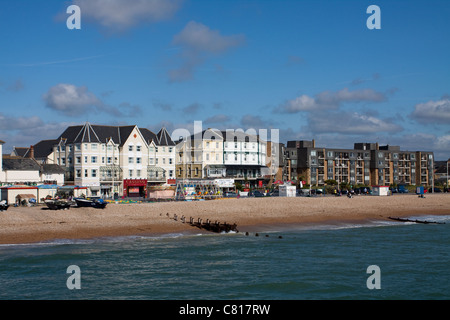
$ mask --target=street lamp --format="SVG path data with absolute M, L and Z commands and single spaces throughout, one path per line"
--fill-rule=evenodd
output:
M 449 174 L 448 167 L 449 169 L 448 163 L 449 165 L 450 158 L 448 159 L 446 165 L 447 163 L 447 171 L 446 176 L 447 184 L 446 182 L 447 188 L 447 192 L 449 191 L 448 188 Z

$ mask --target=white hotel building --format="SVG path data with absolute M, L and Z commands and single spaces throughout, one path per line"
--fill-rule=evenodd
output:
M 176 177 L 179 179 L 195 179 L 230 178 L 240 181 L 251 181 L 262 180 L 268 173 L 268 169 L 266 165 L 266 156 L 267 142 L 262 140 L 259 136 L 233 130 L 223 131 L 208 129 L 184 139 L 178 142 L 177 146 L 176 165 Z
M 175 144 L 164 127 L 159 133 L 155 134 L 149 130 L 140 128 L 136 126 L 115 126 L 93 125 L 87 123 L 84 125 L 68 127 L 55 141 L 49 162 L 57 163 L 66 169 L 66 183 L 89 187 L 93 195 L 145 196 L 148 186 L 165 184 L 175 179 Z

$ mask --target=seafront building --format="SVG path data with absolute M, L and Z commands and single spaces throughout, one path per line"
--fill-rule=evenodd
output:
M 309 184 L 317 186 L 324 186 L 326 180 L 334 180 L 339 183 L 346 183 L 352 185 L 366 185 L 370 186 L 398 184 L 409 185 L 431 185 L 433 180 L 433 168 L 434 156 L 433 152 L 421 151 L 402 151 L 399 146 L 381 146 L 377 143 L 355 143 L 353 149 L 341 149 L 317 147 L 314 140 L 310 141 L 288 141 L 286 151 L 290 179 L 297 181 L 302 180 Z
M 18 158 L 30 158 L 49 169 L 51 165 L 57 165 L 64 170 L 64 184 L 87 187 L 89 195 L 98 196 L 124 196 L 145 197 L 149 187 L 171 183 L 175 184 L 175 145 L 166 129 L 162 128 L 157 134 L 145 128 L 140 128 L 134 125 L 126 126 L 116 126 L 94 125 L 86 122 L 84 125 L 70 126 L 57 138 L 53 140 L 44 140 L 28 148 L 14 148 L 11 155 Z
M 87 187 L 88 195 L 112 197 L 144 197 L 160 187 L 177 185 L 177 180 L 220 180 L 228 186 L 237 183 L 250 187 L 267 187 L 287 181 L 299 186 L 301 181 L 314 186 L 325 186 L 330 179 L 353 186 L 362 185 L 368 186 L 415 185 L 431 186 L 438 179 L 433 151 L 403 151 L 399 146 L 381 145 L 377 143 L 355 143 L 352 149 L 345 149 L 317 146 L 314 140 L 288 141 L 286 145 L 263 140 L 260 136 L 239 130 L 226 130 L 207 129 L 183 138 L 175 143 L 164 127 L 157 133 L 134 125 L 122 126 L 109 126 L 86 123 L 84 125 L 70 126 L 56 139 L 43 140 L 28 148 L 14 148 L 11 153 L 0 158 L 0 184 L 22 184 L 35 185 L 39 183 Z M 438 178 L 448 180 L 447 162 Z M 4 143 L 0 140 L 0 152 Z
M 177 142 L 176 171 L 176 175 L 177 179 L 207 179 L 228 178 L 242 183 L 248 181 L 259 184 L 264 180 L 270 178 L 270 172 L 266 164 L 267 148 L 267 142 L 263 140 L 258 136 L 240 131 L 229 130 L 223 131 L 212 129 L 207 129 L 185 138 Z

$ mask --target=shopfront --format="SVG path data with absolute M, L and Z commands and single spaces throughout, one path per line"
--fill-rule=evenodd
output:
M 147 197 L 147 179 L 125 179 L 123 182 L 123 196 L 126 197 Z

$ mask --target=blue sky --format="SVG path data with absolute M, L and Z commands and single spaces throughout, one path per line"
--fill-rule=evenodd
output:
M 28 146 L 41 140 L 55 138 L 69 125 L 82 124 L 88 121 L 94 124 L 123 125 L 134 124 L 157 131 L 164 125 L 170 132 L 180 128 L 193 131 L 194 120 L 203 121 L 203 128 L 236 129 L 279 129 L 281 142 L 299 139 L 315 139 L 318 146 L 352 148 L 354 142 L 378 142 L 382 144 L 400 145 L 402 149 L 434 151 L 437 160 L 450 158 L 450 5 L 449 1 L 311 0 L 254 0 L 85 0 L 59 1 L 3 0 L 0 5 L 0 139 L 5 141 L 4 149 L 7 153 L 14 146 Z M 77 4 L 81 10 L 81 30 L 69 30 L 66 25 L 68 5 Z M 369 30 L 365 24 L 370 15 L 365 11 L 373 3 L 381 9 L 381 29 Z

